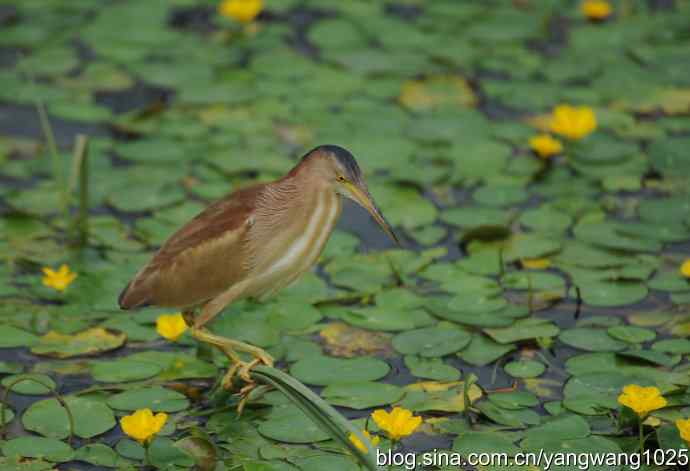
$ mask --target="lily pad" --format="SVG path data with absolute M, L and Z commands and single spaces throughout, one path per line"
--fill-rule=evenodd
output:
M 25 331 L 6 324 L 0 326 L 0 348 L 8 348 L 33 346 L 37 342 L 38 338 L 34 335 Z
M 91 373 L 95 380 L 103 382 L 108 382 L 115 383 L 140 380 L 147 379 L 161 372 L 161 368 L 153 363 L 139 362 L 128 359 L 117 359 L 119 360 L 96 362 L 91 365 Z
M 114 415 L 110 408 L 101 402 L 84 398 L 71 396 L 65 398 L 65 402 L 71 413 L 74 421 L 74 433 L 81 438 L 93 438 L 113 428 L 116 424 Z M 48 399 L 31 404 L 22 417 L 22 422 L 25 428 L 47 437 L 63 439 L 69 436 L 70 429 L 68 413 L 56 399 Z
M 412 355 L 408 355 L 404 357 L 405 365 L 414 376 L 439 381 L 457 381 L 460 377 L 460 371 L 453 367 L 444 363 L 442 359 L 438 358 L 423 358 Z
M 36 458 L 58 463 L 69 461 L 73 458 L 74 453 L 71 447 L 65 443 L 56 439 L 31 436 L 24 436 L 6 441 L 0 447 L 5 456 L 10 457 L 14 456 L 28 458 Z
M 374 407 L 387 405 L 396 402 L 402 397 L 404 393 L 403 389 L 395 385 L 372 382 L 357 382 L 359 383 L 335 384 L 326 387 L 321 394 L 325 400 L 334 405 L 360 410 Z
M 268 415 L 267 420 L 261 423 L 258 428 L 259 433 L 264 436 L 277 441 L 289 443 L 311 443 L 324 441 L 330 438 L 328 434 L 322 430 L 313 422 L 300 410 L 295 406 L 285 406 L 277 407 Z
M 541 375 L 545 370 L 544 364 L 540 362 L 532 360 L 524 360 L 520 361 L 516 361 L 508 363 L 504 367 L 506 373 L 516 378 L 533 378 Z
M 4 378 L 1 383 L 5 388 L 9 388 L 11 384 L 16 382 L 12 388 L 12 392 L 19 394 L 32 395 L 49 395 L 56 387 L 56 383 L 50 376 L 43 374 L 21 374 L 19 375 L 11 375 Z
M 378 380 L 383 377 L 389 372 L 390 368 L 386 362 L 375 358 L 363 357 L 348 359 L 335 358 L 323 356 L 316 356 L 302 359 L 293 364 L 289 372 L 298 379 L 308 384 L 317 385 L 326 385 Z
M 128 390 L 111 396 L 107 401 L 108 406 L 114 409 L 126 411 L 131 411 L 139 409 L 148 408 L 155 412 L 175 412 L 183 410 L 189 406 L 189 402 L 183 394 L 163 387 L 155 386 L 153 387 Z
M 73 335 L 67 335 L 52 331 L 41 337 L 31 350 L 33 354 L 48 356 L 58 358 L 68 358 L 81 355 L 92 355 L 116 349 L 123 345 L 127 336 L 123 333 L 98 327 L 90 329 Z
M 452 327 L 431 327 L 423 329 L 414 330 L 402 333 L 395 336 L 392 341 L 394 347 L 398 352 L 408 355 L 413 355 L 417 354 L 423 357 L 440 357 L 460 350 L 466 346 L 471 340 L 471 335 L 463 330 Z
M 563 331 L 559 336 L 559 340 L 568 345 L 583 350 L 596 352 L 611 351 L 619 351 L 626 348 L 626 343 L 619 341 L 608 335 L 606 331 L 600 329 L 588 328 L 575 328 Z

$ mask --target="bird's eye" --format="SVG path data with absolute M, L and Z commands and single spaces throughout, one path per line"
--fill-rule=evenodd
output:
M 342 175 L 338 175 L 337 178 L 338 181 L 341 182 L 345 182 L 346 180 Z

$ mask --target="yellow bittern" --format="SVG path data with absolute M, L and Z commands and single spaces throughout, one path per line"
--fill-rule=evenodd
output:
M 203 327 L 233 301 L 244 298 L 264 299 L 290 284 L 315 264 L 333 230 L 341 210 L 341 195 L 350 198 L 366 209 L 392 239 L 398 241 L 392 229 L 372 199 L 357 163 L 351 153 L 339 146 L 325 145 L 309 151 L 287 175 L 273 182 L 258 184 L 239 190 L 212 204 L 170 237 L 148 263 L 139 271 L 122 292 L 118 301 L 122 310 L 150 306 L 173 307 L 182 310 L 195 338 L 214 345 L 228 356 L 232 366 L 223 379 L 223 387 L 229 387 L 235 374 L 251 383 L 249 370 L 260 362 L 273 366 L 273 359 L 264 350 L 246 343 L 215 335 Z M 236 352 L 246 352 L 255 359 L 250 362 L 242 362 Z M 199 307 L 201 311 L 198 316 L 193 315 Z

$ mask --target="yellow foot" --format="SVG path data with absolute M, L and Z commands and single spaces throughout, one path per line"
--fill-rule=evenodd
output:
M 251 376 L 251 370 L 259 364 L 264 364 L 271 367 L 273 366 L 274 362 L 272 357 L 266 353 L 262 351 L 264 355 L 255 357 L 252 361 L 246 362 L 239 360 L 234 361 L 222 380 L 222 387 L 227 390 L 232 388 L 235 377 L 238 377 L 250 385 L 256 384 L 255 383 Z

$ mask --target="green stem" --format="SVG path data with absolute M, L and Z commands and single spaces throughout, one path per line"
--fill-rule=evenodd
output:
M 145 458 L 144 460 L 145 466 L 151 466 L 150 453 L 150 442 L 145 442 L 144 444 L 145 454 Z
M 642 456 L 644 452 L 644 438 L 643 427 L 643 423 L 642 416 L 638 418 L 639 425 L 638 430 L 639 428 L 639 438 L 640 452 L 640 456 Z
M 60 201 L 60 209 L 63 215 L 65 227 L 68 223 L 69 213 L 68 189 L 67 188 L 63 166 L 58 150 L 54 134 L 51 126 L 49 120 L 45 106 L 41 101 L 37 99 L 36 104 L 40 123 L 52 160 L 54 177 Z
M 89 224 L 88 226 L 89 210 L 89 185 L 88 162 L 88 137 L 79 133 L 76 138 L 73 161 L 74 168 L 72 176 L 74 177 L 70 185 L 70 192 L 71 194 L 76 186 L 77 176 L 79 181 L 79 209 L 75 224 L 78 235 L 78 244 L 80 248 L 85 248 L 88 244 Z

